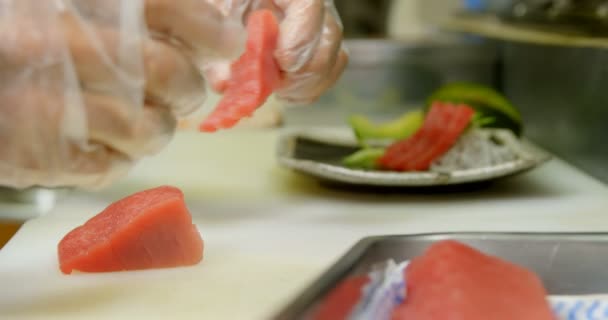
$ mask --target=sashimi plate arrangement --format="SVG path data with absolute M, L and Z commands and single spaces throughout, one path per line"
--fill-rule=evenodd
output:
M 523 127 L 520 113 L 502 94 L 488 87 L 470 83 L 451 83 L 439 89 L 430 96 L 424 108 L 410 111 L 391 121 L 378 124 L 361 115 L 352 115 L 348 120 L 349 126 L 345 128 L 315 128 L 290 130 L 283 133 L 277 148 L 278 161 L 281 165 L 323 180 L 347 184 L 376 186 L 409 187 L 452 185 L 487 181 L 517 174 L 530 170 L 546 162 L 551 158 L 549 154 L 523 137 Z

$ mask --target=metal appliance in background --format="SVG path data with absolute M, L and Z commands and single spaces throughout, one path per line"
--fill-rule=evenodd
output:
M 334 0 L 336 8 L 339 11 L 344 29 L 344 36 L 349 38 L 356 37 L 384 37 L 387 33 L 387 26 L 386 21 L 388 18 L 391 2 L 393 0 Z
M 604 0 L 512 0 L 508 1 L 502 0 L 505 3 L 500 7 L 493 6 L 494 11 L 498 13 L 501 18 L 510 22 L 532 24 L 537 26 L 543 25 L 554 30 L 559 30 L 566 33 L 585 34 L 592 36 L 603 36 L 608 35 L 608 1 Z
M 378 120 L 388 119 L 414 108 L 422 107 L 428 95 L 442 85 L 454 81 L 469 81 L 494 86 L 496 82 L 497 53 L 493 47 L 482 43 L 476 43 L 457 38 L 448 37 L 440 39 L 411 41 L 388 39 L 350 39 L 345 41 L 350 53 L 350 63 L 338 83 L 311 106 L 303 108 L 288 108 L 285 114 L 285 125 L 290 126 L 327 126 L 344 125 L 348 116 L 354 113 L 367 115 Z
M 492 41 L 497 40 L 497 49 L 501 66 L 499 87 L 522 112 L 526 127 L 526 135 L 550 151 L 603 181 L 608 183 L 608 144 L 605 140 L 608 135 L 608 42 L 608 0 L 515 0 L 501 10 L 493 12 L 506 27 L 523 28 L 542 31 L 538 36 L 526 37 L 518 41 L 516 36 L 503 39 L 494 36 Z M 504 34 L 509 32 L 506 28 Z

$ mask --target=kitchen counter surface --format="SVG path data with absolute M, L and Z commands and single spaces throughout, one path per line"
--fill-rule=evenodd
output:
M 558 159 L 526 174 L 498 182 L 482 189 L 440 194 L 374 194 L 324 188 L 311 179 L 279 168 L 274 159 L 274 146 L 278 132 L 270 130 L 254 132 L 237 131 L 215 135 L 180 133 L 169 147 L 158 156 L 144 161 L 128 177 L 111 188 L 98 193 L 72 192 L 61 196 L 59 203 L 50 213 L 27 222 L 0 253 L 0 319 L 265 319 L 279 310 L 361 238 L 370 235 L 462 231 L 608 231 L 608 187 Z M 61 276 L 57 266 L 56 245 L 64 234 L 98 212 L 111 202 L 130 193 L 162 184 L 173 184 L 183 189 L 194 220 L 206 242 L 205 259 L 200 265 L 188 268 L 106 274 Z

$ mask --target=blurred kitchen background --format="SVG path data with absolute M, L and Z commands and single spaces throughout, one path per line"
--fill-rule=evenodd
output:
M 471 81 L 492 86 L 505 94 L 521 110 L 524 120 L 525 136 L 604 182 L 608 181 L 608 46 L 608 1 L 585 0 L 336 0 L 336 5 L 342 17 L 351 57 L 350 65 L 339 83 L 317 103 L 311 107 L 285 109 L 282 122 L 287 126 L 323 126 L 342 125 L 349 114 L 362 113 L 379 120 L 393 117 L 413 107 L 420 107 L 431 92 L 443 84 L 454 81 Z

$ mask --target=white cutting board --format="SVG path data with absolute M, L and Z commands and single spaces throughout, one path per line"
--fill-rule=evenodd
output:
M 555 160 L 532 172 L 503 182 L 483 191 L 454 195 L 366 195 L 324 190 L 312 180 L 277 168 L 274 161 L 275 131 L 251 133 L 242 131 L 212 136 L 182 133 L 164 153 L 141 164 L 130 177 L 109 190 L 96 194 L 73 193 L 48 215 L 28 222 L 0 253 L 0 319 L 263 319 L 272 315 L 328 267 L 359 239 L 368 235 L 455 231 L 608 231 L 608 189 L 602 184 L 559 160 Z M 206 243 L 205 259 L 200 265 L 189 268 L 122 273 L 61 275 L 57 267 L 56 246 L 63 235 L 118 198 L 131 192 L 166 183 L 177 185 L 185 191 L 189 207 Z

